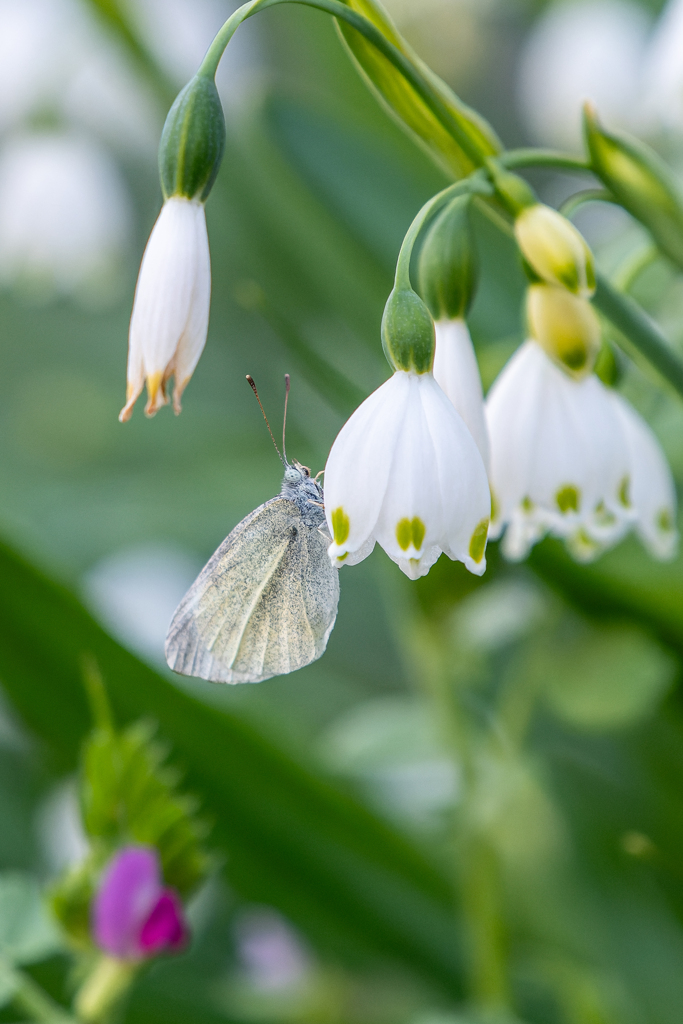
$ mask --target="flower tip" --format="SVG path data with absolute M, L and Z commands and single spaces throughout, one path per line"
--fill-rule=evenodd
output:
M 145 415 L 149 418 L 153 417 L 159 409 L 168 403 L 168 398 L 166 394 L 164 375 L 159 372 L 147 377 L 147 386 L 148 400 L 145 409 Z

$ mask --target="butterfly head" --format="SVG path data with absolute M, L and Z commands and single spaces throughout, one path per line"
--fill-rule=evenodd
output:
M 306 522 L 312 525 L 318 525 L 324 520 L 323 499 L 323 490 L 317 480 L 311 477 L 310 470 L 295 460 L 291 464 L 287 463 L 282 484 L 281 495 L 291 500 L 297 504 Z

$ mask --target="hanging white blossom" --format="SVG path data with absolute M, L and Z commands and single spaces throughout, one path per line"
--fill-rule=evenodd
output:
M 494 510 L 490 536 L 497 537 L 505 530 L 503 549 L 508 558 L 521 559 L 547 533 L 569 540 L 577 557 L 587 559 L 623 536 L 636 516 L 629 497 L 631 462 L 620 420 L 606 388 L 593 374 L 576 381 L 551 360 L 536 342 L 530 339 L 515 353 L 494 384 L 485 403 L 491 447 L 491 482 Z
M 431 374 L 398 371 L 366 400 L 345 424 L 332 446 L 325 470 L 325 512 L 333 541 L 328 552 L 334 565 L 354 564 L 368 555 L 376 541 L 412 580 L 426 574 L 442 552 L 480 576 L 486 568 L 485 551 L 490 511 L 490 496 L 485 466 L 470 432 Z
M 126 403 L 120 415 L 122 422 L 130 417 L 134 405 L 146 382 L 148 395 L 145 413 L 151 416 L 168 401 L 166 390 L 170 376 L 175 375 L 173 398 L 174 412 L 179 413 L 181 395 L 195 368 L 205 344 L 208 326 L 211 284 L 210 260 L 204 203 L 173 195 L 164 204 L 149 239 L 141 265 L 130 323 Z

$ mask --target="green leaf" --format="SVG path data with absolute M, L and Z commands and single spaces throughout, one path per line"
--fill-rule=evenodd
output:
M 0 953 L 14 964 L 29 964 L 45 959 L 60 950 L 62 945 L 57 931 L 46 911 L 42 895 L 36 880 L 27 875 L 17 872 L 11 872 L 0 875 Z M 2 975 L 0 975 L 0 999 L 2 994 Z
M 215 820 L 210 843 L 226 856 L 229 882 L 244 898 L 275 906 L 306 932 L 321 948 L 338 952 L 350 960 L 390 958 L 412 973 L 452 993 L 460 992 L 458 941 L 451 886 L 426 857 L 343 790 L 319 778 L 275 748 L 234 715 L 214 710 L 181 692 L 110 639 L 66 590 L 51 582 L 6 547 L 0 545 L 0 674 L 7 694 L 28 725 L 47 745 L 56 768 L 72 770 L 91 721 L 81 683 L 81 658 L 89 651 L 103 672 L 117 722 L 129 723 L 144 714 L 158 721 L 161 735 L 173 744 L 173 758 L 184 770 L 187 789 L 202 794 L 202 811 Z
M 677 667 L 675 660 L 642 631 L 630 625 L 614 624 L 602 626 L 585 626 L 572 631 L 571 636 L 561 635 L 545 636 L 540 649 L 532 654 L 530 669 L 543 680 L 546 699 L 555 713 L 569 723 L 590 730 L 598 730 L 631 726 L 650 716 L 675 678 Z
M 195 817 L 196 801 L 176 793 L 176 778 L 164 765 L 164 749 L 152 740 L 153 728 L 149 723 L 137 722 L 120 734 L 110 729 L 97 728 L 86 742 L 83 754 L 82 802 L 84 826 L 89 836 L 96 840 L 102 840 L 112 852 L 115 847 L 132 842 L 153 846 L 159 851 L 165 881 L 184 895 L 189 894 L 206 874 L 209 862 L 201 847 L 201 841 L 207 830 Z
M 352 27 L 340 20 L 336 23 L 341 36 L 367 83 L 391 114 L 447 173 L 458 178 L 468 174 L 487 157 L 501 152 L 501 145 L 493 129 L 478 113 L 466 106 L 430 68 L 420 60 L 399 34 L 386 12 L 376 0 L 345 0 L 348 7 L 367 18 L 415 67 L 445 110 L 459 137 L 433 111 L 412 85 L 371 43 Z
M 17 986 L 15 974 L 10 965 L 5 961 L 3 957 L 0 957 L 0 1009 L 10 1003 L 16 991 Z

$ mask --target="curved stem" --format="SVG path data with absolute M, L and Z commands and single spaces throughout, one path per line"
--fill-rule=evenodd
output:
M 340 0 L 252 0 L 235 11 L 218 32 L 206 55 L 198 73 L 202 75 L 215 75 L 220 60 L 230 40 L 241 23 L 260 11 L 285 3 L 296 3 L 322 11 L 346 22 L 368 40 L 402 75 L 471 161 L 478 166 L 483 162 L 484 155 L 464 130 L 428 80 L 402 51 L 391 43 L 371 21 L 349 8 Z
M 471 176 L 463 180 L 450 185 L 425 203 L 412 222 L 404 238 L 399 254 L 396 267 L 395 284 L 395 289 L 412 289 L 410 274 L 410 265 L 414 246 L 417 239 L 427 221 L 451 200 L 472 190 L 473 182 Z
M 655 245 L 647 245 L 642 249 L 629 256 L 622 262 L 613 276 L 612 283 L 621 293 L 628 293 L 642 271 L 656 261 L 660 254 Z
M 609 191 L 602 189 L 588 189 L 570 196 L 559 208 L 559 212 L 569 220 L 577 210 L 584 205 L 590 202 L 605 202 L 619 205 L 617 200 Z
M 529 148 L 510 150 L 496 157 L 502 165 L 508 169 L 531 166 L 548 167 L 559 169 L 587 172 L 591 172 L 591 165 L 585 160 L 560 151 Z

